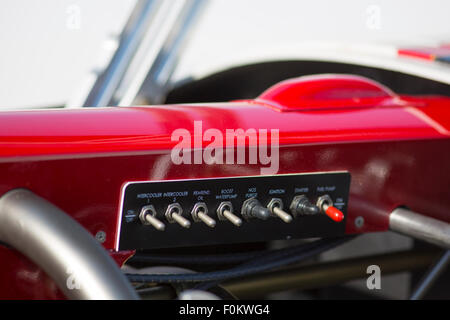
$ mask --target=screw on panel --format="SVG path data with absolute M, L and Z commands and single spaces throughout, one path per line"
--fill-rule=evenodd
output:
M 96 240 L 100 242 L 100 243 L 104 243 L 106 240 L 106 232 L 105 232 L 101 230 L 97 232 L 95 236 Z
M 363 217 L 361 216 L 359 216 L 355 218 L 354 223 L 356 228 L 360 228 L 363 227 L 364 223 L 365 222 Z

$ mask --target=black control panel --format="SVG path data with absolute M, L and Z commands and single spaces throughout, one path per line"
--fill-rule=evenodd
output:
M 176 180 L 148 182 L 131 182 L 126 184 L 122 191 L 121 214 L 117 246 L 118 250 L 135 249 L 145 249 L 253 242 L 299 238 L 336 236 L 345 234 L 345 224 L 350 181 L 350 174 L 346 172 L 326 172 L 322 173 L 295 174 L 191 180 Z

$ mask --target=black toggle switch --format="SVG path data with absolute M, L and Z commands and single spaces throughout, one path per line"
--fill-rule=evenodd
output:
M 290 208 L 291 213 L 295 216 L 300 215 L 315 215 L 320 213 L 320 208 L 316 205 L 310 202 L 308 198 L 304 195 L 298 195 L 300 196 L 295 196 L 291 203 Z
M 268 219 L 270 217 L 271 213 L 269 209 L 261 205 L 261 203 L 255 198 L 252 198 L 245 200 L 242 206 L 242 216 L 246 218 L 247 219 L 254 218 L 258 218 L 264 220 Z

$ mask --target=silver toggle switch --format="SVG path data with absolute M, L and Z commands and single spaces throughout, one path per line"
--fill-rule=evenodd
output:
M 240 226 L 242 223 L 242 219 L 232 213 L 233 209 L 232 203 L 228 201 L 227 201 L 220 203 L 220 204 L 217 210 L 217 216 L 218 216 L 220 220 L 227 220 L 234 224 L 236 226 Z
M 168 207 L 166 211 L 166 219 L 171 223 L 177 223 L 181 226 L 185 228 L 189 228 L 191 225 L 190 221 L 183 217 L 182 215 L 183 211 L 182 208 L 179 203 L 173 203 L 168 206 Z
M 147 205 L 142 208 L 139 217 L 141 221 L 144 225 L 151 225 L 156 229 L 160 231 L 164 231 L 165 229 L 165 224 L 158 219 L 156 217 L 156 211 L 153 205 Z
M 200 202 L 195 204 L 193 209 L 192 210 L 191 214 L 193 218 L 194 221 L 198 222 L 202 221 L 203 222 L 208 226 L 212 228 L 216 226 L 216 221 L 209 216 L 208 214 L 208 210 L 207 206 L 204 202 Z
M 274 215 L 278 217 L 286 223 L 290 223 L 293 219 L 292 216 L 283 210 L 283 203 L 281 199 L 277 198 L 272 198 L 267 207 L 271 212 Z

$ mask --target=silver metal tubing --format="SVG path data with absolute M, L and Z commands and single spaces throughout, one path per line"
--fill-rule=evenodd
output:
M 446 269 L 447 266 L 450 262 L 450 250 L 447 250 L 439 259 L 428 271 L 417 286 L 414 291 L 409 300 L 417 300 L 422 299 L 427 292 L 432 286 L 439 277 Z
M 403 208 L 397 208 L 390 214 L 389 221 L 389 226 L 391 230 L 401 233 L 405 235 L 431 243 L 445 248 L 450 250 L 450 224 L 436 219 L 425 216 Z
M 123 85 L 117 89 L 117 95 L 120 99 L 116 102 L 120 106 L 129 106 L 136 103 L 143 104 L 162 104 L 169 89 L 171 77 L 177 65 L 179 57 L 182 53 L 191 33 L 193 32 L 195 24 L 207 4 L 206 0 L 185 0 L 183 1 L 162 1 L 165 5 L 170 4 L 169 12 L 164 15 L 164 21 L 157 28 L 158 37 L 147 42 L 151 44 L 145 51 L 145 57 L 139 60 L 139 51 L 137 55 L 138 64 L 131 64 L 128 73 L 130 77 L 125 76 Z
M 113 260 L 91 234 L 86 231 L 82 226 L 61 210 L 42 198 L 27 190 L 17 189 L 7 193 L 0 198 L 0 240 L 10 245 L 19 251 L 39 266 L 52 278 L 67 297 L 71 299 L 138 299 L 136 292 Z
M 98 79 L 91 91 L 85 100 L 83 106 L 88 107 L 101 107 L 108 106 L 111 101 L 131 62 L 136 52 L 140 46 L 145 35 L 152 22 L 154 15 L 157 11 L 160 2 L 156 0 L 139 0 L 136 4 L 131 16 L 121 36 L 120 44 L 111 61 L 108 67 Z
M 136 5 L 121 35 L 118 48 L 107 67 L 97 79 L 87 97 L 81 97 L 84 107 L 102 107 L 110 105 L 131 106 L 138 97 L 142 96 L 142 99 L 154 103 L 163 101 L 168 87 L 170 78 L 177 64 L 180 55 L 189 35 L 192 31 L 194 24 L 206 3 L 204 0 L 179 0 L 175 1 L 153 0 L 138 0 Z

